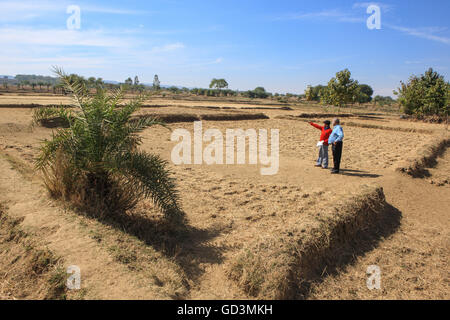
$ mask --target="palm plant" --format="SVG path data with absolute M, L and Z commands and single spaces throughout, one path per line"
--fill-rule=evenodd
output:
M 167 163 L 158 156 L 138 150 L 141 140 L 139 133 L 148 127 L 163 123 L 151 118 L 132 119 L 132 114 L 138 110 L 142 102 L 142 98 L 135 99 L 125 104 L 120 104 L 123 95 L 120 89 L 109 95 L 103 90 L 99 90 L 94 96 L 90 95 L 84 83 L 64 73 L 62 69 L 55 68 L 54 72 L 59 76 L 66 90 L 72 92 L 76 106 L 74 110 L 58 113 L 69 124 L 68 128 L 58 129 L 53 135 L 52 139 L 44 141 L 36 166 L 42 171 L 47 188 L 54 197 L 71 201 L 75 205 L 98 215 L 103 215 L 131 209 L 143 198 L 151 198 L 167 217 L 182 217 L 182 212 L 179 205 L 179 197 L 174 180 L 166 167 Z

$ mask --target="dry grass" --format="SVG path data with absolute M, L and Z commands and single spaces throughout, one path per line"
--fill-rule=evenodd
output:
M 336 268 L 350 269 L 354 260 L 374 252 L 383 257 L 385 241 L 376 243 L 395 229 L 400 213 L 385 203 L 382 215 L 373 214 L 376 227 L 360 232 L 353 232 L 371 221 L 355 222 L 355 217 L 346 215 L 346 204 L 350 213 L 374 200 L 375 210 L 383 197 L 367 191 L 370 199 L 348 196 L 363 184 L 375 181 L 385 187 L 385 177 L 403 178 L 404 185 L 418 183 L 393 172 L 392 166 L 420 148 L 430 139 L 430 135 L 405 130 L 395 131 L 346 126 L 342 174 L 332 177 L 327 170 L 312 168 L 318 151 L 315 145 L 321 133 L 307 124 L 308 118 L 293 117 L 288 121 L 274 118 L 280 115 L 299 114 L 299 109 L 293 111 L 270 109 L 264 111 L 271 119 L 242 121 L 234 123 L 223 121 L 204 121 L 204 129 L 215 128 L 224 132 L 228 128 L 280 128 L 280 172 L 274 177 L 260 177 L 259 166 L 216 166 L 198 165 L 170 166 L 177 178 L 189 225 L 182 229 L 166 224 L 150 203 L 142 202 L 133 212 L 110 219 L 80 215 L 47 199 L 39 186 L 31 193 L 25 182 L 12 173 L 11 166 L 17 169 L 21 167 L 20 159 L 31 164 L 40 140 L 51 136 L 51 130 L 37 126 L 32 132 L 25 132 L 23 124 L 31 121 L 32 109 L 0 109 L 0 147 L 15 157 L 8 164 L 0 158 L 0 184 L 5 192 L 2 198 L 17 203 L 15 214 L 27 213 L 27 220 L 37 228 L 37 234 L 50 243 L 52 251 L 88 271 L 83 279 L 89 288 L 89 298 L 224 299 L 258 297 L 319 298 L 317 291 L 312 296 L 310 287 L 334 277 Z M 432 231 L 425 233 L 421 231 L 413 234 L 405 232 L 397 243 L 403 249 L 413 237 L 433 244 L 412 256 L 405 252 L 402 259 L 410 259 L 412 271 L 425 253 L 434 259 L 427 262 L 426 274 L 442 274 L 443 267 L 434 263 L 445 255 L 434 255 L 436 248 L 444 252 L 445 245 L 430 241 L 437 237 Z M 211 100 L 203 103 L 183 101 L 183 108 L 169 106 L 145 111 L 155 115 L 167 113 L 171 117 L 181 113 L 201 120 L 201 114 L 214 114 L 227 107 L 223 102 L 211 107 Z M 170 131 L 162 127 L 142 132 L 144 150 L 159 154 L 168 161 L 174 143 L 169 141 Z M 438 125 L 416 123 L 382 115 L 360 120 L 364 124 L 406 127 L 438 131 Z M 420 296 L 439 297 L 430 278 L 421 273 L 415 275 L 429 282 Z M 412 202 L 409 193 L 400 193 L 403 187 L 399 184 L 390 192 L 406 202 Z M 397 259 L 399 251 L 392 251 L 384 259 L 394 265 L 404 263 Z M 168 125 L 169 129 L 183 128 L 193 131 L 190 121 L 183 124 Z M 364 286 L 366 265 L 358 265 L 354 269 L 363 273 L 363 281 L 354 286 Z M 389 290 L 404 284 L 393 279 Z M 326 297 L 339 298 L 334 287 Z M 438 212 L 435 205 L 420 211 Z M 41 231 L 49 225 L 53 228 L 51 233 Z M 336 204 L 337 199 L 347 199 L 348 203 Z M 428 187 L 443 191 L 447 188 L 436 188 L 427 182 Z M 6 189 L 14 183 L 16 192 Z M 353 298 L 368 297 L 359 292 Z M 415 211 L 404 210 L 403 217 Z M 301 109 L 323 116 L 315 110 Z M 369 207 L 361 216 L 373 211 Z M 230 280 L 231 269 L 235 280 Z M 336 205 L 341 211 L 332 210 Z M 408 297 L 406 290 L 401 297 Z M 239 113 L 232 109 L 229 114 Z
M 193 114 L 184 113 L 168 114 L 148 113 L 144 113 L 146 114 L 141 114 L 134 117 L 137 118 L 141 118 L 145 117 L 145 118 L 149 117 L 157 119 L 165 123 L 171 123 L 190 122 L 199 121 L 200 119 L 197 115 Z
M 60 199 L 71 204 L 72 207 L 87 213 L 95 217 L 102 217 L 108 214 L 115 214 L 126 211 L 136 206 L 141 197 L 133 192 L 132 188 L 126 184 L 126 181 L 110 178 L 106 180 L 100 181 L 93 179 L 89 179 L 88 175 L 77 172 L 69 163 L 65 156 L 62 152 L 58 152 L 55 160 L 49 168 L 43 171 L 43 181 L 51 197 L 55 199 Z
M 302 113 L 300 114 L 292 117 L 303 118 L 309 118 L 307 119 L 314 118 L 343 118 L 354 117 L 355 115 L 356 114 L 346 113 Z
M 8 216 L 4 207 L 0 205 L 0 298 L 5 299 L 66 299 L 66 292 L 65 283 L 67 275 L 61 265 L 61 260 L 57 257 L 47 248 L 40 248 L 28 233 L 23 230 L 21 226 L 23 219 L 12 218 Z
M 254 120 L 269 119 L 269 117 L 262 113 L 229 113 L 207 114 L 178 113 L 169 114 L 168 113 L 145 113 L 134 116 L 134 119 L 149 117 L 157 119 L 165 123 L 174 123 L 193 122 L 202 120 L 209 121 L 233 121 Z M 50 117 L 48 118 L 42 118 L 35 122 L 46 128 L 69 127 L 62 117 Z
M 204 114 L 199 117 L 203 120 L 212 121 L 233 121 L 250 120 L 254 120 L 269 119 L 269 117 L 262 113 L 235 113 L 227 114 L 229 113 L 225 113 L 221 114 Z
M 447 135 L 443 137 L 436 138 L 432 141 L 424 146 L 416 153 L 415 157 L 405 161 L 398 167 L 397 166 L 396 171 L 407 174 L 413 177 L 423 178 L 430 175 L 427 169 L 435 166 L 437 157 L 443 154 L 450 145 L 450 137 L 447 133 Z
M 28 164 L 4 151 L 0 152 L 0 158 L 4 158 L 9 164 L 23 176 L 26 178 L 30 178 L 34 176 L 34 171 Z
M 412 132 L 417 133 L 431 134 L 435 131 L 432 130 L 424 129 L 420 129 L 409 127 L 411 128 L 393 127 L 381 126 L 379 125 L 367 124 L 351 122 L 343 122 L 342 125 L 353 127 L 366 128 L 374 129 L 378 129 L 392 131 Z
M 186 231 L 170 225 L 151 203 L 144 201 L 134 211 L 114 217 L 93 217 L 85 212 L 74 212 L 66 202 L 51 202 L 43 197 L 44 193 L 43 187 L 32 182 L 33 176 L 18 175 L 15 167 L 5 171 L 4 160 L 0 158 L 0 169 L 3 174 L 17 174 L 13 181 L 20 184 L 21 192 L 8 191 L 2 194 L 2 199 L 12 204 L 11 217 L 25 214 L 26 218 L 21 217 L 18 221 L 27 220 L 26 229 L 31 231 L 36 239 L 45 240 L 48 250 L 35 256 L 27 253 L 20 255 L 36 262 L 36 270 L 42 269 L 41 265 L 48 261 L 56 261 L 62 266 L 62 260 L 78 265 L 82 271 L 82 289 L 75 292 L 68 292 L 70 299 L 109 299 L 129 298 L 134 299 L 179 299 L 185 297 L 189 286 L 185 272 L 177 261 L 180 248 L 179 243 L 190 243 L 185 241 Z M 43 299 L 43 296 L 33 296 L 27 291 L 22 298 L 33 299 Z M 0 272 L 9 269 L 2 265 L 3 260 L 1 255 L 3 251 L 0 242 Z M 16 285 L 27 285 L 26 279 L 15 278 Z M 0 190 L 5 190 L 5 182 L 0 180 Z M 6 291 L 2 292 L 0 286 L 0 296 L 6 296 Z M 54 282 L 58 279 L 56 275 L 49 279 Z M 2 230 L 6 230 L 1 222 L 0 239 Z M 197 230 L 193 229 L 189 231 L 198 234 Z M 50 300 L 58 297 L 49 295 Z M 56 255 L 63 258 L 55 260 Z M 20 297 L 17 293 L 13 297 Z M 112 288 L 111 282 L 115 283 Z
M 301 223 L 306 226 L 297 233 L 290 232 L 282 236 L 267 238 L 262 241 L 258 241 L 244 248 L 241 253 L 236 256 L 229 270 L 229 276 L 239 284 L 249 295 L 262 299 L 282 299 L 303 298 L 307 296 L 311 282 L 319 279 L 325 271 L 329 272 L 342 264 L 349 262 L 354 253 L 361 250 L 361 241 L 368 243 L 376 242 L 382 232 L 391 232 L 398 224 L 398 216 L 389 211 L 381 187 L 367 187 L 358 195 L 333 208 L 319 212 L 314 216 L 308 216 Z

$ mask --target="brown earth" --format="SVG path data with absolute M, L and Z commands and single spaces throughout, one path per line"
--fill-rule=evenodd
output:
M 0 108 L 0 201 L 6 205 L 8 214 L 14 217 L 24 217 L 23 226 L 67 263 L 81 266 L 85 298 L 116 299 L 217 299 L 250 298 L 237 284 L 229 279 L 226 271 L 231 260 L 249 243 L 262 239 L 277 237 L 300 224 L 303 216 L 310 216 L 359 191 L 363 184 L 382 186 L 389 204 L 401 213 L 401 224 L 398 230 L 382 239 L 374 249 L 355 256 L 354 261 L 341 267 L 338 273 L 324 274 L 323 278 L 312 286 L 308 299 L 368 299 L 449 298 L 448 257 L 450 222 L 448 216 L 450 188 L 429 182 L 440 175 L 448 177 L 448 151 L 440 158 L 429 179 L 413 179 L 393 171 L 398 163 L 410 157 L 435 136 L 445 131 L 443 126 L 402 121 L 389 114 L 377 113 L 376 119 L 355 117 L 344 121 L 396 128 L 418 128 L 420 132 L 397 131 L 344 125 L 345 135 L 342 175 L 330 175 L 329 171 L 313 167 L 317 151 L 315 145 L 321 133 L 306 122 L 274 118 L 280 115 L 295 115 L 301 113 L 296 109 L 291 111 L 270 109 L 262 111 L 271 119 L 229 122 L 221 121 L 203 121 L 203 129 L 216 128 L 225 134 L 226 128 L 280 129 L 280 167 L 277 176 L 260 176 L 260 166 L 246 165 L 173 165 L 170 161 L 170 152 L 176 143 L 170 141 L 170 131 L 159 126 L 142 132 L 144 150 L 159 154 L 170 162 L 170 167 L 177 179 L 189 227 L 179 235 L 157 231 L 153 238 L 132 228 L 125 229 L 75 213 L 62 204 L 49 199 L 39 179 L 31 169 L 39 150 L 40 141 L 51 136 L 52 129 L 30 126 L 33 110 Z M 198 107 L 198 102 L 176 102 L 184 107 L 148 108 L 140 112 L 163 113 L 211 113 L 224 111 Z M 369 291 L 365 285 L 367 265 L 379 265 L 382 272 L 382 290 Z M 149 229 L 159 225 L 162 219 L 151 203 L 143 202 L 137 210 L 137 216 L 145 216 Z M 169 129 L 185 128 L 192 133 L 193 123 L 169 124 Z

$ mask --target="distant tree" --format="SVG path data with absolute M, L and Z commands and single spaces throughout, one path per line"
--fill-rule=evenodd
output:
M 158 75 L 156 75 L 154 76 L 153 85 L 153 89 L 157 91 L 159 91 L 161 89 L 160 85 L 160 81 Z
M 101 92 L 99 91 L 103 90 L 104 84 L 104 82 L 102 78 L 100 77 L 95 80 L 95 84 L 96 92 Z
M 133 81 L 131 78 L 132 77 L 128 77 L 124 82 L 124 86 L 123 87 L 125 91 L 126 91 L 130 89 L 132 89 Z
M 438 74 L 431 68 L 419 77 L 412 75 L 407 83 L 401 82 L 401 86 L 394 94 L 398 95 L 398 100 L 402 106 L 405 113 L 408 114 L 413 114 L 419 117 L 426 115 L 435 115 L 448 117 L 450 105 L 450 83 L 445 81 L 443 76 Z
M 383 96 L 377 95 L 373 98 L 373 102 L 382 106 L 387 104 L 389 105 L 395 102 L 395 101 L 392 97 L 388 96 Z
M 140 82 L 139 81 L 137 74 L 134 79 L 134 86 L 138 86 Z
M 217 79 L 213 78 L 209 86 L 209 88 L 213 88 L 221 90 L 221 89 L 228 88 L 228 84 L 226 80 L 224 79 Z
M 268 97 L 270 93 L 266 92 L 265 88 L 261 87 L 258 87 L 253 90 L 249 90 L 249 91 L 243 93 L 243 94 L 245 97 L 254 98 L 259 98 L 263 99 Z
M 360 84 L 359 87 L 359 92 L 356 99 L 358 103 L 366 103 L 372 101 L 373 90 L 369 85 L 365 84 Z
M 253 90 L 255 94 L 256 98 L 267 98 L 269 95 L 266 91 L 264 87 L 258 87 Z
M 305 91 L 305 96 L 307 101 L 321 101 L 321 96 L 323 95 L 323 91 L 326 87 L 327 86 L 320 85 L 314 86 L 308 85 L 307 89 Z
M 171 86 L 173 87 L 168 88 L 169 91 L 176 94 L 180 93 L 181 90 L 177 87 L 175 86 Z
M 133 83 L 133 79 L 132 81 L 131 77 L 130 77 L 126 79 L 125 82 L 126 85 L 131 86 Z
M 94 77 L 89 77 L 87 80 L 89 88 L 94 88 L 96 85 L 96 78 Z
M 339 109 L 349 103 L 356 101 L 359 92 L 358 81 L 351 79 L 351 72 L 347 69 L 336 73 L 336 76 L 329 81 L 327 89 L 328 97 L 329 102 L 334 105 L 339 107 Z

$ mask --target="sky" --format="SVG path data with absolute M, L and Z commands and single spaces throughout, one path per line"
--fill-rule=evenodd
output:
M 338 71 L 349 68 L 353 78 L 374 88 L 375 94 L 388 95 L 413 74 L 423 74 L 430 66 L 450 80 L 450 0 L 416 1 L 395 0 L 382 2 L 350 1 L 345 0 L 289 1 L 242 0 L 238 1 L 195 0 L 95 1 L 0 0 L 0 75 L 28 74 L 51 75 L 52 66 L 62 67 L 66 72 L 118 81 L 137 75 L 142 83 L 151 83 L 156 73 L 163 84 L 191 87 L 208 87 L 212 78 L 226 78 L 231 89 L 248 90 L 260 86 L 273 93 L 303 93 L 307 85 L 326 84 Z M 366 10 L 371 4 L 380 7 L 380 29 L 368 29 L 367 21 L 373 13 Z M 71 12 L 69 6 L 77 6 L 80 10 L 79 27 Z

